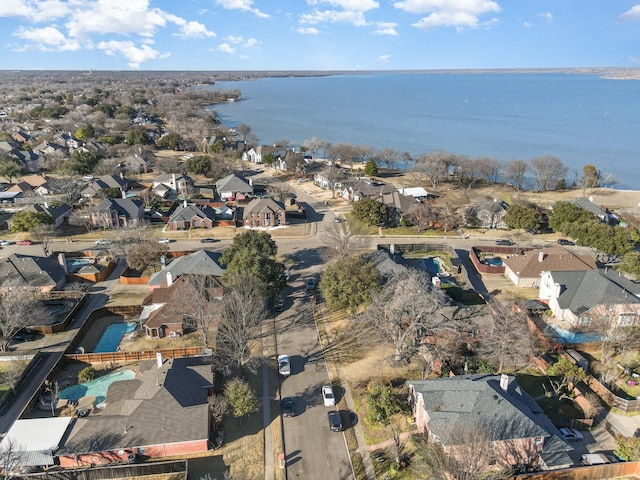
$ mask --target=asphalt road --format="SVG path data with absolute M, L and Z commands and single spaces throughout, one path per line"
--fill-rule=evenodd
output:
M 305 288 L 307 278 L 313 276 L 318 280 L 322 262 L 315 249 L 304 249 L 295 255 L 298 267 L 293 269 L 289 287 L 285 291 L 284 310 L 276 318 L 278 353 L 289 354 L 291 361 L 291 375 L 286 378 L 281 377 L 281 397 L 293 397 L 295 406 L 295 416 L 291 418 L 284 418 L 284 440 L 287 478 L 292 479 L 296 478 L 314 480 L 339 480 L 352 479 L 353 475 L 345 440 L 343 433 L 329 431 L 327 413 L 335 407 L 324 407 L 320 387 L 330 383 L 324 355 L 313 316 L 314 292 L 307 292 Z

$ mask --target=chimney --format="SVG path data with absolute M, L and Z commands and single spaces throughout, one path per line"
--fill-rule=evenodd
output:
M 176 178 L 175 173 L 172 173 L 172 178 L 171 183 L 173 188 L 176 189 L 177 189 L 176 184 Z
M 64 270 L 65 274 L 69 274 L 68 266 L 66 261 L 66 257 L 64 252 L 62 252 L 58 254 L 58 262 Z
M 166 267 L 166 255 L 161 255 L 160 260 L 161 265 L 161 269 L 164 270 Z
M 500 381 L 500 386 L 502 390 L 506 392 L 508 391 L 509 379 L 508 375 L 504 374 L 501 374 Z
M 249 185 L 252 186 L 253 186 L 253 182 L 251 178 L 249 178 L 248 181 Z
M 559 283 L 555 283 L 555 298 L 557 298 L 561 295 L 562 291 L 562 287 Z
M 540 251 L 542 252 L 539 252 L 538 259 L 539 262 L 543 262 L 543 261 L 545 257 L 545 256 L 544 252 Z
M 185 198 L 183 201 L 183 208 L 187 208 L 188 204 L 187 205 L 187 201 Z
M 119 172 L 121 173 L 119 174 L 121 179 L 125 179 L 124 178 L 123 172 Z
M 173 282 L 172 275 L 170 271 L 167 271 L 166 274 L 166 279 L 167 287 L 171 286 Z
M 159 351 L 156 352 L 156 356 L 157 368 L 159 369 L 162 367 L 163 361 L 162 353 Z
M 126 192 L 123 190 L 121 190 L 121 197 L 122 199 L 126 199 Z

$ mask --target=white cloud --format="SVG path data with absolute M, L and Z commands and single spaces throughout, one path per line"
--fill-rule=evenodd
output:
M 628 11 L 627 11 L 621 15 L 620 14 L 620 19 L 623 20 L 639 20 L 640 18 L 640 4 L 632 6 Z
M 166 58 L 169 54 L 161 54 L 156 50 L 152 48 L 148 45 L 136 46 L 134 42 L 130 41 L 118 41 L 112 40 L 97 43 L 97 48 L 104 51 L 107 55 L 114 56 L 117 54 L 124 56 L 127 60 L 128 66 L 132 68 L 139 68 L 140 64 L 147 61 L 162 58 Z
M 44 0 L 40 1 L 30 0 L 2 0 L 0 4 L 0 17 L 23 17 L 35 22 L 44 22 L 62 18 L 69 13 L 70 7 L 67 3 L 60 0 Z
M 244 37 L 238 36 L 229 35 L 224 39 L 233 44 L 238 44 L 242 42 Z
M 267 14 L 262 12 L 258 9 L 253 6 L 253 0 L 217 0 L 217 4 L 223 7 L 223 8 L 232 10 L 235 9 L 252 13 L 257 16 L 261 18 L 267 18 L 271 17 Z
M 394 7 L 403 11 L 420 15 L 424 14 L 428 15 L 412 25 L 425 30 L 441 27 L 470 28 L 476 28 L 487 23 L 479 21 L 481 16 L 492 13 L 497 13 L 501 10 L 499 6 L 494 0 L 405 0 L 393 3 Z
M 525 28 L 529 28 L 533 25 L 530 23 L 525 21 L 524 23 L 523 21 L 523 27 Z
M 316 35 L 320 33 L 319 30 L 313 27 L 301 27 L 296 30 L 296 32 L 301 34 L 308 35 Z
M 390 55 L 386 54 L 384 55 L 382 55 L 377 58 L 377 62 L 382 63 L 388 63 L 389 59 L 390 59 Z
M 355 26 L 362 26 L 367 25 L 367 23 L 362 12 L 358 11 L 342 11 L 329 10 L 325 11 L 316 11 L 312 13 L 301 15 L 300 22 L 304 24 L 311 24 L 313 25 L 321 23 L 349 23 Z
M 318 4 L 325 3 L 334 7 L 338 7 L 350 11 L 362 11 L 364 12 L 370 10 L 375 9 L 379 7 L 379 2 L 372 0 L 324 0 L 324 2 L 318 2 Z
M 206 26 L 199 22 L 194 21 L 190 21 L 180 25 L 181 29 L 181 33 L 174 35 L 186 38 L 203 38 L 214 37 L 216 36 L 215 32 L 209 31 Z
M 633 64 L 640 64 L 640 57 L 635 56 L 631 56 L 629 57 L 628 58 L 629 62 Z
M 66 38 L 57 28 L 51 26 L 42 28 L 29 28 L 19 27 L 13 35 L 23 40 L 30 42 L 33 48 L 44 51 L 74 51 L 80 49 L 80 44 L 75 40 Z
M 243 45 L 244 48 L 253 48 L 259 45 L 260 42 L 257 39 L 253 38 L 249 38 L 251 39 L 247 39 L 247 40 Z
M 538 16 L 548 23 L 552 23 L 553 19 L 553 16 L 549 11 L 538 14 Z
M 386 35 L 397 36 L 398 32 L 396 31 L 397 23 L 389 22 L 379 22 L 375 24 L 376 29 L 371 33 L 378 35 Z
M 232 46 L 227 43 L 222 43 L 217 47 L 217 51 L 218 50 L 225 53 L 233 54 L 235 51 L 235 50 Z

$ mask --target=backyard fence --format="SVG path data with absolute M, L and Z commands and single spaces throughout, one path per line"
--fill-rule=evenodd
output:
M 203 347 L 184 347 L 186 348 L 163 349 L 140 351 L 126 351 L 95 353 L 79 353 L 67 354 L 63 357 L 67 360 L 73 360 L 92 364 L 97 363 L 117 363 L 156 359 L 156 353 L 161 353 L 163 358 L 176 358 L 200 356 L 203 354 Z
M 148 479 L 156 478 L 166 478 L 166 475 L 173 474 L 171 478 L 182 478 L 186 480 L 188 471 L 186 459 L 177 461 L 163 462 L 156 462 L 141 464 L 115 465 L 107 467 L 60 470 L 47 472 L 21 475 L 21 478 L 36 480 L 97 480 L 131 478 L 139 478 L 144 477 Z

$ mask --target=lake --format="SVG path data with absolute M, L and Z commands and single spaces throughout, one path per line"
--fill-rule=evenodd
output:
M 611 174 L 619 181 L 615 188 L 640 190 L 640 169 L 635 167 L 640 150 L 640 115 L 640 81 L 604 79 L 596 75 L 565 73 L 377 73 L 315 77 L 266 78 L 252 81 L 225 82 L 201 88 L 226 89 L 238 88 L 245 100 L 213 106 L 225 125 L 233 127 L 239 123 L 248 124 L 261 143 L 271 144 L 280 139 L 286 139 L 296 146 L 313 137 L 329 142 L 371 146 L 376 149 L 390 148 L 417 156 L 437 149 L 474 158 L 489 157 L 507 162 L 516 159 L 528 160 L 545 155 L 555 155 L 570 169 L 566 180 L 571 184 L 586 164 L 593 164 L 604 174 Z

